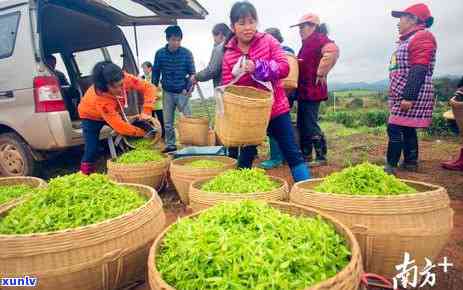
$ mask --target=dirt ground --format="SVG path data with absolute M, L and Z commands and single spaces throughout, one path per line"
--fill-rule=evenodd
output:
M 419 171 L 415 173 L 401 171 L 397 174 L 402 178 L 420 181 L 442 185 L 447 189 L 452 201 L 451 205 L 455 212 L 454 227 L 449 243 L 435 263 L 441 262 L 443 257 L 447 257 L 449 261 L 454 264 L 446 274 L 436 269 L 437 285 L 432 288 L 421 288 L 419 289 L 454 290 L 463 290 L 463 173 L 444 171 L 440 166 L 441 161 L 450 159 L 456 155 L 460 145 L 454 140 L 425 140 L 420 143 L 421 161 Z M 382 164 L 384 160 L 386 145 L 384 136 L 367 134 L 354 134 L 349 136 L 334 138 L 329 138 L 330 153 L 329 157 L 330 161 L 328 166 L 313 169 L 312 173 L 316 177 L 322 177 L 339 170 L 345 166 L 367 160 L 374 163 Z M 160 194 L 164 202 L 168 224 L 190 213 L 180 202 L 172 185 L 170 183 L 168 188 Z M 74 154 L 44 164 L 43 177 L 48 178 L 75 171 L 78 163 L 78 151 Z M 286 165 L 277 169 L 270 170 L 268 174 L 284 178 L 291 182 L 290 172 Z M 145 284 L 131 289 L 136 290 L 148 290 L 149 286 Z M 103 160 L 100 167 L 105 168 Z M 263 152 L 260 161 L 265 156 Z

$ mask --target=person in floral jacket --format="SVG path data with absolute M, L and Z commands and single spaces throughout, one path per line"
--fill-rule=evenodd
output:
M 432 80 L 436 58 L 437 45 L 434 35 L 428 30 L 432 25 L 434 20 L 428 7 L 424 4 L 416 4 L 403 11 L 393 11 L 392 16 L 401 19 L 398 25 L 400 36 L 396 50 L 392 57 L 389 70 L 390 74 L 389 107 L 390 114 L 388 122 L 388 134 L 389 140 L 387 154 L 387 163 L 384 170 L 388 173 L 394 174 L 403 152 L 404 158 L 401 167 L 406 170 L 416 171 L 418 167 L 419 151 L 417 133 L 417 128 L 426 128 L 431 125 L 434 106 L 434 90 Z

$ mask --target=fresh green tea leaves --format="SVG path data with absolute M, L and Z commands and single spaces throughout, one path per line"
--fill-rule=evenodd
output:
M 202 160 L 198 160 L 188 163 L 184 165 L 191 168 L 200 169 L 213 169 L 220 168 L 224 167 L 224 163 L 219 161 L 213 160 L 209 160 L 206 159 Z
M 145 149 L 135 149 L 123 154 L 118 158 L 117 157 L 116 163 L 125 164 L 141 164 L 147 162 L 158 162 L 164 160 L 165 158 L 162 154 L 157 151 L 153 150 Z
M 194 219 L 184 219 L 174 225 L 164 238 L 157 260 L 157 268 L 166 282 L 177 289 L 187 290 L 198 289 L 271 289 L 279 290 L 304 289 L 336 275 L 349 263 L 351 254 L 344 238 L 338 234 L 333 226 L 320 218 L 308 218 L 291 216 L 260 202 L 252 201 L 222 204 L 206 211 Z
M 143 138 L 136 138 L 138 139 L 130 140 L 130 144 L 136 148 L 134 149 L 141 149 L 150 150 L 154 150 L 154 146 L 152 142 L 154 141 Z
M 25 185 L 13 185 L 11 186 L 0 186 L 0 205 L 8 202 L 14 199 L 19 198 L 29 193 L 33 193 L 35 189 L 29 186 Z
M 250 169 L 228 170 L 202 185 L 201 190 L 208 192 L 227 193 L 247 193 L 266 192 L 274 190 L 281 186 L 278 181 L 273 180 L 266 174 L 264 170 L 258 169 Z
M 4 218 L 0 219 L 0 234 L 25 234 L 49 232 L 80 227 L 100 222 L 117 217 L 140 207 L 147 201 L 146 197 L 142 196 L 134 190 L 113 183 L 105 175 L 95 174 L 88 176 L 78 173 L 52 179 L 47 188 L 40 189 L 28 200 L 10 211 Z
M 416 189 L 409 186 L 392 175 L 386 174 L 383 169 L 384 168 L 368 163 L 364 163 L 353 167 L 347 168 L 340 172 L 335 173 L 327 177 L 321 184 L 314 188 L 314 190 L 319 192 L 339 194 L 358 195 L 396 195 L 417 193 Z

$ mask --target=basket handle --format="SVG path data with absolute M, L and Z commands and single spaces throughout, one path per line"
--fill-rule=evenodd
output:
M 117 266 L 116 275 L 114 282 L 114 286 L 118 285 L 120 280 L 123 269 L 123 262 L 124 254 L 125 254 L 123 249 L 117 249 L 115 250 L 110 252 L 106 254 L 103 258 L 104 261 L 106 261 L 102 266 L 102 289 L 107 290 L 111 290 L 110 286 L 109 273 L 109 264 L 115 261 L 117 262 Z
M 361 278 L 361 284 L 366 287 L 367 290 L 369 286 L 374 287 L 376 287 L 386 289 L 394 289 L 393 285 L 389 280 L 382 276 L 376 274 L 370 273 L 364 273 Z
M 364 225 L 358 224 L 354 224 L 351 228 L 352 233 L 354 234 L 358 241 L 361 246 L 362 244 L 362 255 L 363 261 L 365 268 L 369 268 L 370 261 L 367 259 L 373 255 L 373 251 L 374 237 L 368 234 L 368 227 Z

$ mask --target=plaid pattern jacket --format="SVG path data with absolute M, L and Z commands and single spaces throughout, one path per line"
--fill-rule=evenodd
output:
M 390 77 L 389 108 L 390 112 L 389 123 L 397 125 L 418 128 L 424 128 L 429 127 L 432 121 L 432 115 L 435 101 L 434 98 L 434 89 L 432 81 L 436 58 L 436 50 L 434 50 L 426 75 L 425 81 L 419 92 L 418 97 L 411 110 L 405 112 L 400 109 L 400 104 L 403 99 L 403 93 L 409 77 L 409 73 L 411 68 L 409 50 L 410 44 L 420 31 L 418 31 L 410 37 L 399 41 L 397 50 L 392 57 L 390 67 Z

